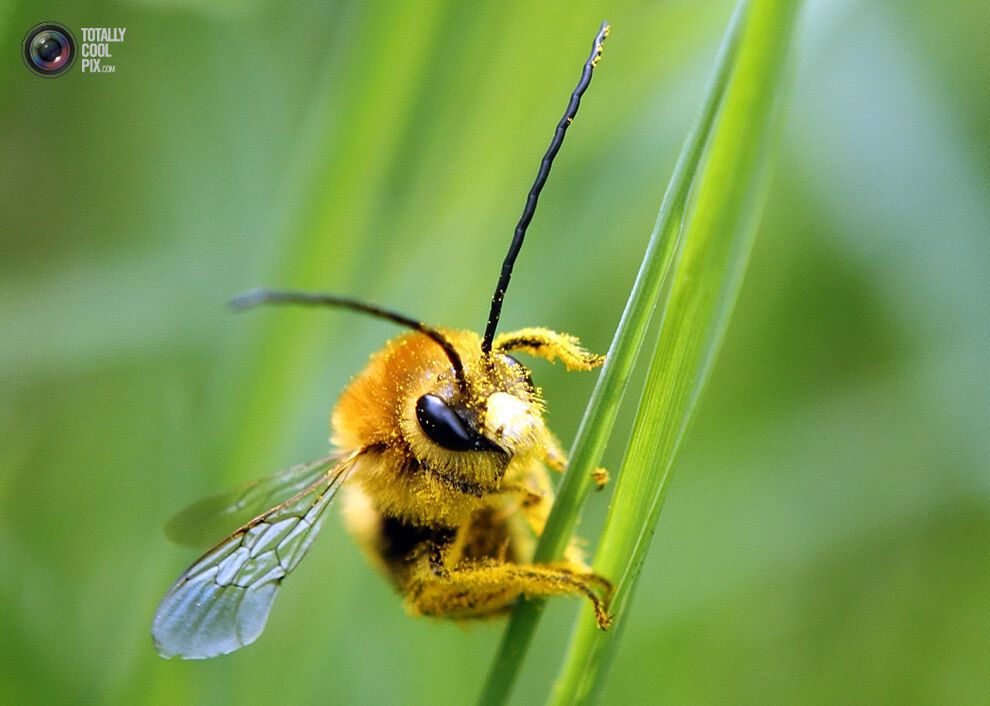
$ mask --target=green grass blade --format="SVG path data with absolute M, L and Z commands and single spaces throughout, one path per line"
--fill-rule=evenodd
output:
M 730 76 L 742 31 L 745 3 L 740 3 L 731 21 L 719 50 L 706 99 L 686 139 L 667 189 L 638 274 L 607 356 L 607 360 L 590 399 L 571 450 L 568 471 L 563 478 L 550 516 L 535 553 L 535 562 L 549 562 L 561 557 L 580 519 L 580 511 L 592 487 L 592 471 L 599 464 L 615 422 L 619 407 L 661 293 L 662 287 L 678 246 L 682 212 Z M 520 603 L 515 609 L 504 634 L 481 698 L 483 704 L 502 704 L 508 697 L 542 612 L 544 601 L 537 599 Z
M 764 192 L 789 47 L 799 4 L 791 0 L 753 0 L 748 12 L 738 60 L 705 156 L 695 180 L 693 198 L 683 217 L 683 250 L 671 276 L 669 298 L 632 433 L 596 556 L 595 571 L 616 582 L 612 608 L 620 629 L 667 490 L 673 462 L 723 336 L 747 261 Z M 581 615 L 551 701 L 557 705 L 583 702 L 601 682 L 604 664 L 615 641 L 615 632 L 601 632 L 587 616 Z

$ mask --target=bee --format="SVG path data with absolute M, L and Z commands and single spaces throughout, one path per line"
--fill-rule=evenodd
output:
M 255 641 L 261 634 L 282 581 L 296 568 L 315 538 L 339 489 L 344 488 L 344 522 L 375 565 L 393 581 L 412 614 L 459 619 L 492 617 L 506 613 L 520 597 L 580 595 L 589 600 L 601 629 L 608 628 L 610 583 L 589 570 L 574 539 L 561 562 L 532 564 L 535 542 L 543 530 L 554 497 L 547 468 L 563 472 L 568 464 L 559 442 L 544 423 L 544 402 L 528 368 L 511 354 L 521 353 L 563 363 L 568 370 L 591 371 L 605 360 L 583 349 L 575 337 L 539 327 L 495 334 L 512 270 L 550 169 L 600 58 L 609 26 L 604 22 L 541 164 L 503 264 L 492 301 L 484 334 L 431 326 L 395 312 L 341 296 L 258 289 L 243 293 L 231 303 L 240 308 L 269 304 L 340 307 L 389 321 L 409 330 L 386 344 L 344 390 L 331 416 L 331 443 L 339 450 L 312 463 L 297 466 L 180 514 L 172 524 L 181 534 L 193 516 L 209 508 L 213 516 L 242 526 L 196 560 L 176 581 L 158 607 L 151 630 L 159 654 L 197 660 L 228 653 Z

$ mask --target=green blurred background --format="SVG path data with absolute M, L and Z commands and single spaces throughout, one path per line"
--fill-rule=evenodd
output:
M 395 330 L 383 323 L 343 313 L 268 311 L 234 316 L 222 305 L 232 294 L 257 285 L 324 289 L 394 306 L 428 321 L 480 330 L 506 245 L 537 165 L 601 18 L 614 23 L 606 56 L 555 168 L 507 297 L 503 326 L 544 325 L 575 333 L 596 351 L 606 349 L 630 287 L 676 154 L 700 100 L 731 2 L 540 3 L 316 3 L 56 0 L 0 6 L 0 205 L 0 703 L 465 703 L 476 696 L 501 632 L 499 623 L 465 626 L 409 618 L 334 519 L 279 600 L 263 638 L 239 653 L 204 663 L 165 662 L 153 650 L 148 629 L 156 603 L 196 552 L 167 543 L 161 528 L 172 514 L 205 494 L 326 453 L 328 411 L 347 380 Z M 604 695 L 607 703 L 985 703 L 990 696 L 990 385 L 986 369 L 990 347 L 990 6 L 984 0 L 950 3 L 817 0 L 805 8 L 776 173 L 751 265 L 727 339 L 685 447 Z M 114 47 L 115 74 L 36 78 L 17 56 L 24 32 L 42 20 L 127 28 L 126 41 Z M 548 609 L 513 702 L 542 703 L 579 603 L 560 599 Z M 557 434 L 569 443 L 595 378 L 534 361 Z M 608 500 L 599 494 L 589 504 L 583 532 L 595 535 Z M 605 460 L 616 467 L 632 416 L 627 412 Z

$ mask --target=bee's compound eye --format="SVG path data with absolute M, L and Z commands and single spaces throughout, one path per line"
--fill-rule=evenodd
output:
M 459 416 L 438 396 L 431 394 L 426 394 L 419 398 L 416 404 L 416 417 L 421 428 L 428 438 L 443 448 L 454 451 L 468 451 L 476 448 L 476 440 Z

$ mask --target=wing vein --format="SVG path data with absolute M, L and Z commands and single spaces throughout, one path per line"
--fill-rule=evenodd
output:
M 287 499 L 256 515 L 201 555 L 175 582 L 157 610 L 152 630 L 156 647 L 163 657 L 179 656 L 189 659 L 201 659 L 227 653 L 256 640 L 263 629 L 282 581 L 302 560 L 322 526 L 327 508 L 359 457 L 371 449 L 363 448 L 343 456 L 330 456 L 313 463 L 301 465 L 279 474 L 261 496 L 268 498 L 281 481 L 297 489 L 300 476 L 320 471 L 317 477 Z M 262 487 L 266 481 L 253 483 L 251 489 Z

